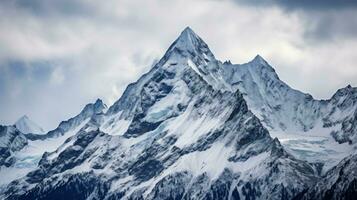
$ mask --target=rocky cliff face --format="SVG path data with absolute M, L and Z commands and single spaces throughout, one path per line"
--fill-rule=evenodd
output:
M 356 176 L 357 168 L 357 154 L 352 155 L 345 158 L 336 166 L 329 170 L 317 184 L 313 187 L 303 192 L 295 197 L 295 199 L 340 199 L 342 200 L 347 199 L 351 200 L 356 198 L 357 194 L 357 174 Z
M 14 158 L 14 153 L 23 149 L 25 145 L 26 146 L 28 142 L 24 134 L 19 131 L 16 127 L 12 126 L 1 126 L 0 124 L 0 167 L 4 166 L 7 167 L 11 166 L 16 160 L 16 158 Z

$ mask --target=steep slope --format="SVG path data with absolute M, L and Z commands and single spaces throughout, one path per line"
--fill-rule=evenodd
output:
M 324 165 L 324 171 L 337 164 L 341 160 L 355 150 L 356 133 L 357 93 L 357 89 L 350 86 L 339 90 L 330 100 L 315 100 L 312 96 L 293 89 L 283 82 L 279 78 L 275 71 L 262 57 L 258 55 L 252 61 L 245 64 L 237 65 L 226 63 L 222 65 L 225 81 L 232 86 L 233 90 L 238 89 L 242 92 L 248 104 L 248 106 L 267 128 L 273 137 L 278 137 L 279 139 L 289 152 L 300 158 L 319 165 Z
M 133 111 L 140 109 L 138 104 L 140 100 L 146 101 L 148 104 L 152 104 L 154 100 L 160 100 L 162 95 L 164 95 L 172 89 L 172 86 L 168 86 L 167 82 L 160 82 L 161 80 L 174 78 L 175 74 L 180 73 L 187 68 L 191 69 L 196 73 L 208 84 L 216 89 L 226 89 L 223 79 L 223 77 L 217 76 L 214 72 L 220 69 L 218 65 L 219 64 L 205 42 L 193 32 L 190 28 L 186 28 L 169 48 L 163 57 L 148 73 L 143 75 L 137 82 L 130 84 L 123 94 L 121 98 L 110 107 L 105 115 L 109 116 L 106 122 L 102 125 L 101 129 L 111 134 L 119 135 L 126 131 L 134 117 Z M 159 92 L 158 96 L 151 97 L 151 92 Z M 179 98 L 179 94 L 175 94 L 172 98 Z M 144 87 L 147 86 L 148 90 L 142 91 L 142 87 Z M 176 101 L 176 99 L 171 99 L 169 100 Z
M 171 46 L 162 59 L 147 73 L 136 82 L 129 85 L 121 98 L 108 109 L 107 113 L 95 115 L 72 137 L 65 141 L 63 145 L 52 153 L 44 153 L 37 168 L 22 178 L 11 183 L 3 194 L 5 199 L 59 199 L 63 198 L 82 199 L 231 199 L 290 199 L 308 188 L 316 179 L 313 168 L 306 162 L 296 159 L 284 150 L 277 139 L 272 139 L 257 117 L 250 111 L 240 91 L 233 92 L 223 79 L 219 68 L 213 68 L 220 65 L 206 45 L 191 29 L 187 28 Z
M 327 114 L 323 117 L 324 127 L 334 127 L 339 126 L 340 128 L 330 133 L 339 143 L 343 143 L 347 142 L 350 144 L 355 144 L 357 141 L 357 87 L 351 87 L 349 84 L 347 87 L 340 89 L 334 94 L 330 100 L 328 100 Z
M 8 164 L 4 167 L 0 168 L 0 175 L 2 178 L 0 181 L 0 186 L 6 184 L 7 184 L 15 179 L 23 176 L 36 167 L 43 154 L 46 152 L 52 152 L 61 146 L 67 139 L 75 134 L 89 121 L 92 116 L 102 113 L 106 106 L 99 98 L 95 103 L 87 104 L 78 115 L 66 121 L 61 122 L 55 130 L 50 131 L 46 134 L 41 135 L 32 133 L 24 134 L 19 131 L 14 127 L 9 126 L 6 130 L 11 130 L 12 135 L 6 134 L 7 139 L 6 140 L 1 137 L 2 144 L 3 142 L 12 140 L 11 145 L 16 145 L 16 151 L 11 150 L 11 158 L 12 162 Z M 0 154 L 3 156 L 9 154 L 5 152 Z
M 4 167 L 8 167 L 12 165 L 16 161 L 13 155 L 14 155 L 15 152 L 19 151 L 25 147 L 28 143 L 28 142 L 24 134 L 19 131 L 16 127 L 12 126 L 4 126 L 0 125 L 0 170 L 4 165 Z
M 356 199 L 357 193 L 357 154 L 354 154 L 345 158 L 336 166 L 329 170 L 323 178 L 312 188 L 308 190 L 303 192 L 295 197 L 295 199 L 323 199 L 328 200 L 333 199 L 340 200 L 338 199 L 345 200 L 351 200 Z
M 41 127 L 31 120 L 30 120 L 28 116 L 25 115 L 16 121 L 15 125 L 18 130 L 25 134 L 31 133 L 36 134 L 44 134 L 45 132 Z
M 283 131 L 306 131 L 311 129 L 316 124 L 316 120 L 320 115 L 320 102 L 314 100 L 312 96 L 293 89 L 283 82 L 279 78 L 275 71 L 262 57 L 258 55 L 251 62 L 240 65 L 233 65 L 227 64 L 223 65 L 226 76 L 226 80 L 233 88 L 238 89 L 244 94 L 250 107 L 257 115 L 268 128 L 273 129 L 279 129 Z
M 64 135 L 69 131 L 77 127 L 86 121 L 87 121 L 94 115 L 99 114 L 106 110 L 107 106 L 105 105 L 101 99 L 97 99 L 95 103 L 91 103 L 86 105 L 78 115 L 65 121 L 62 121 L 56 129 L 52 130 L 47 133 L 43 135 L 33 134 L 27 134 L 27 138 L 31 140 L 41 140 L 60 137 Z

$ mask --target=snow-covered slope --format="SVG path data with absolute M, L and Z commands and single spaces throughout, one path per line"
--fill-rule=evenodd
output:
M 233 88 L 238 89 L 243 93 L 250 107 L 268 128 L 276 130 L 289 131 L 306 131 L 312 128 L 316 123 L 316 118 L 318 118 L 320 114 L 319 110 L 320 106 L 319 102 L 313 100 L 312 96 L 293 89 L 283 82 L 279 78 L 275 71 L 262 57 L 258 55 L 252 61 L 245 64 L 239 65 L 224 64 L 223 67 L 225 70 L 225 76 L 227 81 Z
M 25 134 L 31 133 L 36 134 L 44 134 L 45 132 L 41 127 L 31 120 L 29 118 L 26 114 L 16 121 L 15 125 L 18 130 Z
M 0 192 L 0 198 L 11 199 L 219 199 L 314 199 L 315 183 L 335 182 L 337 177 L 345 178 L 336 182 L 349 185 L 338 190 L 340 195 L 348 195 L 355 191 L 353 178 L 354 161 L 351 157 L 336 164 L 348 154 L 355 154 L 356 94 L 354 88 L 348 87 L 340 90 L 329 100 L 320 101 L 291 88 L 279 79 L 273 68 L 260 55 L 247 64 L 235 65 L 218 61 L 209 49 L 206 43 L 189 28 L 186 28 L 170 47 L 157 64 L 137 81 L 129 85 L 121 97 L 104 113 L 105 107 L 100 101 L 87 106 L 79 115 L 60 124 L 58 128 L 42 136 L 28 134 L 28 138 L 36 142 L 48 143 L 52 139 L 64 138 L 53 146 L 52 152 L 45 152 L 40 159 L 37 166 L 24 176 L 12 182 Z M 339 173 L 346 164 L 350 176 L 348 180 Z M 331 187 L 321 187 L 318 193 L 325 194 Z M 272 138 L 268 131 L 279 138 Z
M 339 89 L 332 97 L 328 102 L 328 104 L 323 120 L 323 127 L 339 127 L 330 134 L 340 143 L 346 143 L 353 144 L 357 143 L 357 87 L 352 87 L 349 85 L 344 88 Z
M 26 138 L 23 133 L 20 132 L 16 127 L 12 126 L 1 126 L 0 124 L 0 169 L 3 167 L 8 167 L 12 165 L 16 160 L 14 157 L 14 153 L 23 149 L 25 145 L 26 146 L 28 142 Z
M 0 139 L 0 143 L 10 144 L 11 156 L 11 162 L 4 167 L 0 168 L 0 177 L 2 177 L 0 181 L 0 186 L 8 183 L 15 179 L 23 176 L 35 168 L 44 153 L 54 151 L 58 148 L 69 138 L 76 134 L 90 119 L 92 117 L 98 114 L 101 114 L 106 107 L 106 106 L 99 98 L 95 103 L 87 104 L 78 115 L 66 121 L 61 122 L 56 129 L 41 135 L 32 133 L 24 134 L 12 126 L 6 127 L 3 129 L 8 131 Z M 4 152 L 0 154 L 3 156 L 9 154 Z
M 314 187 L 302 192 L 301 194 L 297 195 L 296 199 L 312 200 L 315 199 L 331 199 L 348 200 L 352 200 L 356 199 L 357 193 L 357 154 L 354 154 L 345 158 L 336 166 L 329 170 L 326 174 Z
M 43 135 L 33 134 L 27 134 L 27 138 L 31 140 L 43 140 L 49 138 L 56 138 L 65 135 L 65 133 L 71 130 L 72 129 L 77 127 L 85 121 L 90 119 L 93 115 L 100 114 L 107 109 L 107 107 L 103 102 L 101 99 L 97 99 L 95 103 L 91 103 L 86 105 L 78 115 L 65 121 L 62 121 L 56 129 L 52 130 L 47 133 Z
M 285 82 L 281 81 L 275 71 L 262 57 L 258 55 L 250 62 L 239 65 L 233 65 L 229 62 L 222 65 L 225 81 L 232 86 L 233 90 L 238 89 L 243 93 L 249 107 L 268 129 L 273 137 L 278 137 L 287 150 L 299 158 L 306 160 L 310 162 L 325 165 L 324 170 L 328 169 L 336 164 L 351 153 L 355 148 L 357 133 L 356 125 L 357 103 L 357 89 L 350 86 L 337 91 L 330 100 L 316 100 L 311 95 L 303 93 L 290 87 Z

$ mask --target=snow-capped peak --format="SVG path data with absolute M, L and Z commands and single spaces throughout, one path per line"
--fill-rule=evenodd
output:
M 27 115 L 25 115 L 21 117 L 21 118 L 16 121 L 15 125 L 17 129 L 21 131 L 21 132 L 25 134 L 29 133 L 40 134 L 44 134 L 45 132 L 41 127 L 31 120 L 30 119 Z
M 177 40 L 176 41 L 176 47 L 187 47 L 194 48 L 196 43 L 201 41 L 199 40 L 201 40 L 198 35 L 196 35 L 190 27 L 186 27 L 181 33 Z
M 94 109 L 96 113 L 98 113 L 102 112 L 107 109 L 107 105 L 105 104 L 104 103 L 101 99 L 98 98 L 94 104 Z
M 332 97 L 332 99 L 336 99 L 343 96 L 353 95 L 357 95 L 357 87 L 353 87 L 350 85 L 348 85 L 345 87 L 337 90 L 336 92 Z
M 105 105 L 101 99 L 97 99 L 94 104 L 92 103 L 87 104 L 84 108 L 81 113 L 93 113 L 98 114 L 105 111 L 107 107 L 106 104 Z
M 261 56 L 259 54 L 255 56 L 255 58 L 250 62 L 259 64 L 264 65 L 268 65 L 267 61 Z
M 197 56 L 201 57 L 206 60 L 209 61 L 215 60 L 214 56 L 208 47 L 208 45 L 193 31 L 190 27 L 186 27 L 181 33 L 179 36 L 170 47 L 167 52 L 166 54 L 169 54 L 174 51 L 178 52 L 183 55 L 190 56 Z

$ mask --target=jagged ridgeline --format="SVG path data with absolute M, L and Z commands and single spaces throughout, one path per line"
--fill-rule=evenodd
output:
M 1 169 L 0 175 L 9 170 L 16 171 L 26 155 L 31 154 L 31 145 L 42 144 L 40 153 L 37 152 L 38 160 L 28 167 L 26 172 L 20 176 L 8 178 L 1 190 L 1 198 L 7 199 L 206 199 L 356 199 L 356 158 L 355 153 L 357 112 L 356 105 L 357 89 L 350 86 L 340 90 L 329 100 L 314 100 L 312 96 L 293 89 L 279 79 L 273 68 L 260 56 L 255 57 L 251 62 L 240 65 L 217 61 L 206 43 L 189 28 L 186 28 L 149 72 L 127 87 L 120 99 L 107 109 L 101 100 L 93 104 L 88 104 L 79 115 L 61 123 L 58 128 L 43 135 L 35 134 L 21 134 L 22 147 L 11 153 L 12 163 Z M 20 135 L 16 130 L 12 130 L 11 135 Z M 45 146 L 52 141 L 51 150 Z

